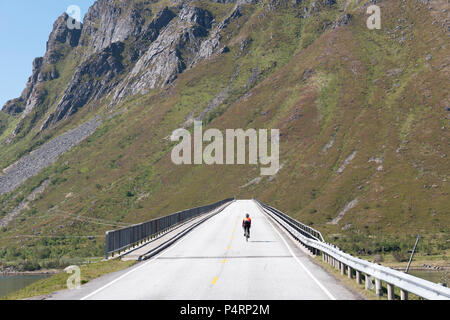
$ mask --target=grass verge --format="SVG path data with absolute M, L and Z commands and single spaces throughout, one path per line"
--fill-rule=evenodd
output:
M 4 297 L 0 298 L 0 300 L 17 300 L 50 294 L 56 291 L 62 290 L 67 288 L 66 282 L 70 274 L 62 272 L 36 282 L 18 291 L 12 293 Z M 136 263 L 136 261 L 121 261 L 115 258 L 114 260 L 97 262 L 80 266 L 81 272 L 81 283 L 82 285 L 94 279 L 106 274 L 122 270 L 130 267 Z

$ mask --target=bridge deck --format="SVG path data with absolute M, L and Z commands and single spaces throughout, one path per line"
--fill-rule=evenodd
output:
M 140 257 L 144 257 L 151 253 L 156 249 L 160 248 L 165 243 L 177 237 L 178 234 L 182 233 L 187 230 L 194 226 L 206 218 L 214 215 L 229 204 L 225 204 L 215 209 L 210 212 L 191 219 L 172 229 L 166 232 L 154 239 L 134 249 L 132 249 L 124 253 L 120 258 L 125 261 L 130 260 L 139 260 Z
M 223 211 L 209 219 L 166 250 L 149 260 L 141 263 L 131 269 L 95 280 L 78 290 L 60 292 L 51 297 L 57 299 L 72 299 L 76 298 L 95 299 L 217 299 L 348 299 L 361 298 L 346 288 L 315 263 L 286 236 L 259 208 L 254 201 L 235 201 Z M 245 213 L 249 213 L 252 219 L 251 239 L 246 243 L 241 226 L 241 221 Z

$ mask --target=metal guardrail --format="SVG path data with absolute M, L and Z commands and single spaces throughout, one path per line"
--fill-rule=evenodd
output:
M 107 231 L 105 240 L 106 244 L 106 259 L 108 259 L 110 254 L 114 256 L 115 252 L 119 252 L 124 251 L 136 245 L 143 243 L 183 222 L 200 215 L 211 211 L 225 204 L 234 200 L 234 198 L 230 198 L 208 205 L 194 208 L 178 212 L 159 218 L 117 230 Z
M 400 288 L 401 299 L 406 300 L 409 292 L 426 299 L 437 300 L 446 300 L 450 299 L 450 289 L 435 283 L 386 267 L 358 258 L 344 252 L 335 246 L 324 241 L 322 236 L 317 236 L 314 232 L 319 232 L 309 227 L 312 231 L 305 231 L 305 225 L 291 218 L 285 214 L 256 200 L 259 205 L 274 219 L 281 225 L 296 239 L 315 255 L 322 255 L 323 260 L 341 271 L 342 276 L 346 271 L 349 278 L 355 276 L 357 284 L 361 284 L 361 276 L 365 275 L 365 285 L 367 290 L 373 286 L 372 280 L 375 279 L 375 289 L 378 296 L 382 296 L 382 285 L 381 281 L 385 281 L 387 285 L 388 299 L 394 299 L 394 286 Z
M 262 206 L 267 210 L 271 211 L 272 213 L 276 215 L 290 225 L 297 229 L 300 233 L 306 237 L 318 240 L 324 242 L 324 239 L 321 233 L 315 229 L 300 222 L 292 218 L 278 210 L 274 208 L 264 204 L 256 200 Z

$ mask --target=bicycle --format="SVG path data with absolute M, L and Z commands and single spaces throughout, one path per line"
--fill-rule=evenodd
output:
M 244 231 L 244 238 L 245 236 L 247 243 L 250 236 L 249 232 L 249 228 L 245 228 Z

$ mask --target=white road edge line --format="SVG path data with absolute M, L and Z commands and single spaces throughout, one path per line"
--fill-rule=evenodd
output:
M 297 262 L 305 271 L 316 283 L 324 292 L 331 300 L 337 300 L 321 283 L 306 267 L 298 258 L 294 253 L 290 247 L 287 242 L 277 229 L 275 227 L 271 221 L 266 217 L 266 213 L 262 212 L 261 211 L 262 211 L 259 206 L 255 203 L 257 207 L 269 223 L 282 240 L 288 249 L 290 253 Z
M 165 254 L 169 252 L 175 248 L 182 242 L 186 239 L 191 235 L 194 233 L 192 232 L 178 240 L 174 245 L 158 254 L 152 258 L 148 261 L 128 272 L 108 283 L 102 287 L 87 295 L 80 299 L 81 300 L 86 300 L 120 280 L 134 272 L 139 269 L 140 269 L 150 263 L 155 261 L 160 255 Z M 222 212 L 226 210 L 229 206 L 222 211 Z

